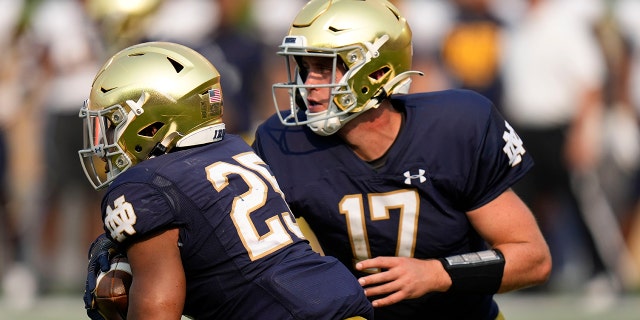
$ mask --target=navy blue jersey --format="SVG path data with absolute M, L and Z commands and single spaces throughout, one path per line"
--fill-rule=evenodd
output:
M 404 113 L 405 119 L 398 137 L 386 155 L 386 164 L 376 168 L 361 159 L 336 135 L 325 137 L 316 135 L 305 126 L 284 127 L 275 115 L 257 129 L 254 148 L 278 178 L 292 212 L 306 218 L 327 255 L 335 256 L 358 276 L 363 276 L 354 267 L 356 262 L 378 256 L 402 256 L 426 259 L 443 257 L 486 249 L 485 243 L 469 223 L 466 212 L 480 207 L 497 197 L 525 174 L 533 164 L 516 133 L 487 99 L 471 91 L 449 90 L 440 92 L 393 96 L 392 105 Z M 376 319 L 408 319 L 493 319 L 498 312 L 491 296 L 454 296 L 450 293 L 433 293 L 423 297 L 376 310 Z
M 224 140 L 216 143 L 175 152 L 145 161 L 124 172 L 110 185 L 102 204 L 106 232 L 113 239 L 125 246 L 163 230 L 179 228 L 179 247 L 187 281 L 187 288 L 184 314 L 199 319 L 343 319 L 349 316 L 360 315 L 371 317 L 372 308 L 355 278 L 342 264 L 332 257 L 323 257 L 313 251 L 301 234 L 274 178 L 263 162 L 246 143 L 236 136 L 227 135 Z

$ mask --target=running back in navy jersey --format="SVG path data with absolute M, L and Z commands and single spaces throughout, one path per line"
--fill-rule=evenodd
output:
M 515 132 L 487 99 L 470 91 L 451 90 L 440 92 L 394 96 L 391 101 L 395 108 L 403 111 L 405 118 L 401 131 L 385 157 L 384 165 L 375 167 L 357 157 L 337 135 L 322 137 L 314 134 L 306 127 L 284 127 L 275 115 L 257 129 L 254 148 L 279 178 L 280 185 L 293 212 L 306 218 L 316 234 L 325 253 L 336 257 L 358 276 L 362 275 L 353 268 L 356 262 L 378 256 L 401 256 L 427 259 L 483 250 L 486 245 L 467 219 L 466 212 L 478 208 L 494 199 L 525 174 L 534 163 Z M 405 300 L 376 312 L 376 316 L 388 312 L 388 318 L 423 318 L 426 314 L 431 319 L 463 319 L 469 315 L 487 315 L 488 319 L 497 315 L 497 308 L 491 296 L 474 296 L 446 297 L 451 293 L 432 293 L 415 300 Z M 462 308 L 452 305 L 453 301 L 470 308 Z
M 180 228 L 179 244 L 183 265 L 187 279 L 187 291 L 184 314 L 199 319 L 342 319 L 356 314 L 371 318 L 371 306 L 353 275 L 334 258 L 321 256 L 312 251 L 300 232 L 275 179 L 259 157 L 238 137 L 228 134 L 224 140 L 213 144 L 170 153 L 141 163 L 123 173 L 110 185 L 102 205 L 106 233 L 124 246 L 169 228 Z

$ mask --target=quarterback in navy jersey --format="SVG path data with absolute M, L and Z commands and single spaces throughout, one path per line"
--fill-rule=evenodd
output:
M 472 227 L 465 213 L 481 206 L 499 195 L 526 173 L 533 163 L 518 137 L 486 98 L 470 91 L 452 90 L 440 92 L 405 95 L 395 95 L 391 100 L 393 107 L 404 112 L 404 123 L 395 141 L 385 156 L 384 164 L 376 167 L 359 158 L 336 136 L 320 137 L 306 127 L 284 127 L 275 115 L 258 128 L 254 145 L 257 152 L 280 177 L 279 182 L 292 211 L 301 215 L 312 227 L 326 255 L 335 256 L 360 277 L 367 272 L 355 270 L 355 263 L 375 256 L 398 256 L 431 259 L 487 249 L 484 241 Z M 444 292 L 405 302 L 407 310 L 399 310 L 397 316 L 423 314 L 440 319 L 462 319 L 454 316 L 460 311 L 466 314 L 491 314 L 493 319 L 498 313 L 490 295 L 459 295 L 454 298 L 447 298 Z M 462 309 L 455 307 L 461 305 L 471 307 Z
M 517 134 L 486 98 L 472 91 L 460 90 L 407 94 L 411 75 L 419 73 L 411 70 L 411 30 L 401 14 L 391 3 L 383 0 L 312 0 L 296 16 L 278 54 L 284 56 L 289 71 L 288 82 L 273 84 L 273 92 L 277 112 L 257 129 L 253 147 L 279 179 L 280 186 L 293 213 L 306 219 L 316 235 L 325 254 L 336 257 L 356 275 L 374 305 L 376 319 L 499 319 L 503 316 L 492 297 L 496 294 L 546 282 L 551 266 L 549 251 L 532 214 L 511 188 L 534 164 Z M 282 89 L 289 93 L 284 106 L 278 94 Z
M 323 256 L 313 251 L 301 232 L 283 197 L 277 182 L 265 164 L 240 137 L 225 134 L 222 119 L 222 94 L 217 70 L 207 60 L 191 49 L 177 44 L 162 42 L 150 42 L 130 47 L 118 53 L 100 70 L 94 82 L 89 100 L 81 110 L 80 116 L 85 119 L 88 146 L 79 152 L 87 176 L 95 188 L 108 188 L 102 201 L 102 215 L 107 236 L 126 252 L 132 270 L 133 280 L 129 294 L 128 319 L 179 319 L 182 314 L 195 319 L 343 319 L 360 316 L 373 320 L 372 308 L 356 278 L 335 258 Z M 99 315 L 88 313 L 94 320 Z

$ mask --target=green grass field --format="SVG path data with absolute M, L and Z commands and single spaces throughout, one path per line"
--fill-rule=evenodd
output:
M 510 293 L 496 296 L 496 299 L 499 303 L 507 320 L 640 320 L 640 295 L 627 295 L 615 299 L 610 296 L 599 297 L 595 296 L 587 297 L 579 295 L 553 295 L 529 293 Z M 76 296 L 63 295 L 39 297 L 31 308 L 23 309 L 10 306 L 10 300 L 5 297 L 0 297 L 0 319 L 5 320 L 75 320 L 88 319 L 84 312 L 81 293 Z

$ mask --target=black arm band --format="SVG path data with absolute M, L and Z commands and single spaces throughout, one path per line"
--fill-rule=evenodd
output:
M 439 259 L 452 280 L 452 284 L 448 292 L 478 294 L 493 294 L 497 292 L 500 287 L 502 280 L 505 262 L 503 254 L 497 249 L 464 254 Z

